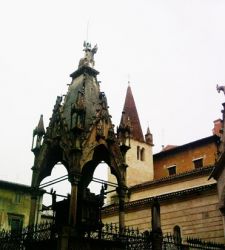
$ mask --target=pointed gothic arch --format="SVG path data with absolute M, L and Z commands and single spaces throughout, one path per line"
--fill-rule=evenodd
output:
M 58 145 L 53 144 L 49 144 L 45 143 L 43 143 L 38 154 L 35 158 L 35 162 L 33 168 L 32 167 L 33 172 L 32 181 L 32 186 L 34 187 L 38 187 L 43 180 L 47 177 L 51 175 L 52 170 L 57 163 L 60 162 L 64 165 L 67 171 L 69 174 L 69 170 L 68 163 L 63 156 L 64 156 L 64 153 L 62 148 Z
M 81 177 L 81 181 L 85 187 L 87 187 L 91 181 L 93 177 L 94 172 L 96 168 L 102 161 L 106 163 L 110 169 L 112 173 L 116 178 L 118 183 L 122 184 L 121 179 L 120 172 L 118 171 L 118 167 L 112 164 L 115 163 L 111 158 L 109 150 L 108 150 L 104 144 L 100 144 L 93 149 L 93 157 L 90 161 L 86 162 L 82 168 Z

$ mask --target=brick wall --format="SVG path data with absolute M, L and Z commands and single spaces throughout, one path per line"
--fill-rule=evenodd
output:
M 193 161 L 194 159 L 203 158 L 203 165 L 205 166 L 214 165 L 215 161 L 215 157 L 217 152 L 217 147 L 214 141 L 206 144 L 195 147 L 194 146 L 182 151 L 177 152 L 175 148 L 175 151 L 174 149 L 170 150 L 170 153 L 167 152 L 166 154 L 159 157 L 154 157 L 153 155 L 154 169 L 154 179 L 159 179 L 168 176 L 168 167 L 175 165 L 176 165 L 176 172 L 177 174 L 195 169 Z

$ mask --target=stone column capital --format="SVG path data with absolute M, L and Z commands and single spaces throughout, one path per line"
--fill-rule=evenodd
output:
M 78 184 L 80 180 L 81 175 L 78 173 L 73 171 L 68 174 L 68 179 L 72 185 L 78 185 Z

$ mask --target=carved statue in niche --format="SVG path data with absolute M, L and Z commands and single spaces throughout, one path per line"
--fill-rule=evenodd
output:
M 97 109 L 96 110 L 95 120 L 96 128 L 96 134 L 98 138 L 102 137 L 104 134 L 104 124 L 103 124 L 104 122 L 102 120 L 102 109 L 101 107 Z
M 84 41 L 84 45 L 83 43 L 85 54 L 84 57 L 80 59 L 78 68 L 83 67 L 81 66 L 85 66 L 94 67 L 95 63 L 94 59 L 94 55 L 97 51 L 98 49 L 97 44 L 92 48 L 91 49 L 91 44 L 88 42 Z
M 78 128 L 82 128 L 84 127 L 85 119 L 85 99 L 84 90 L 80 91 L 78 91 L 78 95 L 75 103 L 72 105 L 71 110 L 71 128 L 75 127 Z M 74 124 L 73 122 L 74 120 Z
M 100 119 L 97 124 L 96 126 L 97 132 L 97 136 L 101 137 L 104 136 L 104 126 L 102 120 Z
M 56 127 L 55 132 L 56 130 L 56 137 L 60 136 L 61 132 L 61 123 L 59 114 L 58 113 Z
M 114 126 L 114 124 L 111 124 L 111 125 L 108 132 L 108 139 L 112 140 L 113 142 L 115 139 Z
M 104 119 L 108 124 L 108 120 L 109 116 L 107 110 L 108 110 L 107 99 L 104 92 L 101 92 L 99 97 L 101 101 L 100 103 L 101 109 L 101 115 L 102 119 Z

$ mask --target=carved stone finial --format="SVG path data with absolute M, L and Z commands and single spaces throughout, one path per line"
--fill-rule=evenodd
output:
M 217 83 L 216 88 L 219 94 L 221 90 L 222 91 L 223 91 L 225 95 L 225 86 L 219 86 Z
M 91 50 L 91 43 L 84 41 L 83 45 L 85 53 L 87 50 Z
M 33 131 L 32 148 L 31 150 L 35 153 L 39 149 L 40 149 L 42 143 L 42 139 L 45 134 L 45 130 L 43 120 L 43 115 L 41 115 L 40 118 L 39 122 L 37 126 Z M 36 144 L 34 148 L 34 139 L 36 136 Z
M 91 43 L 84 41 L 83 45 L 85 53 L 84 57 L 80 59 L 80 60 L 78 68 L 81 68 L 79 67 L 85 66 L 94 67 L 95 63 L 94 59 L 94 55 L 97 51 L 98 50 L 97 43 L 92 49 L 91 47 Z

